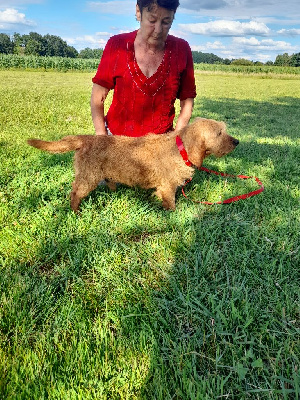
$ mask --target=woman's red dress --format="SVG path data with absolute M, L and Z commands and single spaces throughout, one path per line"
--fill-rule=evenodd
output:
M 170 35 L 167 38 L 164 57 L 156 72 L 149 79 L 142 73 L 135 59 L 134 42 L 137 32 L 133 32 L 117 35 L 110 38 L 105 48 L 96 74 L 92 81 L 110 90 L 114 88 L 113 100 L 105 119 L 108 127 L 113 135 L 142 136 L 150 132 L 158 134 L 165 133 L 172 130 L 175 113 L 174 105 L 176 98 L 183 100 L 196 97 L 196 91 L 192 55 L 188 42 Z

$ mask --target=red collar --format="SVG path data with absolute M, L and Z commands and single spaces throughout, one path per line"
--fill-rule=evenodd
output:
M 192 166 L 193 164 L 189 161 L 187 153 L 185 149 L 182 141 L 180 137 L 178 136 L 176 136 L 176 143 L 179 151 L 184 161 L 187 166 Z

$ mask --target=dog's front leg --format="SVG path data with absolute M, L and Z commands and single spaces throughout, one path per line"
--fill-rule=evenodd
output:
M 155 193 L 154 193 L 158 198 L 162 200 L 162 205 L 164 209 L 169 210 L 175 210 L 176 206 L 175 205 L 175 194 L 177 186 L 173 187 L 169 186 L 168 187 L 164 186 L 165 187 L 158 187 Z

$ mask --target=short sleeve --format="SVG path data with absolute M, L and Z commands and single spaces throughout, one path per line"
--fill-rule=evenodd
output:
M 114 54 L 113 47 L 113 40 L 114 39 L 110 38 L 107 43 L 103 52 L 97 71 L 95 75 L 92 79 L 93 83 L 100 85 L 110 90 L 114 88 L 114 79 L 113 75 L 115 59 Z
M 182 72 L 180 78 L 180 84 L 179 89 L 177 94 L 177 98 L 181 100 L 185 100 L 188 98 L 195 98 L 197 94 L 196 89 L 194 73 L 194 68 L 193 61 L 192 52 L 189 45 L 186 41 L 183 41 L 184 45 L 184 49 L 180 50 L 185 52 L 186 56 L 186 63 L 185 67 Z

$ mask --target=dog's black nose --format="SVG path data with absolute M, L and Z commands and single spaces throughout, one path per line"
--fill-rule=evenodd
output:
M 233 139 L 233 142 L 236 147 L 239 143 L 239 140 L 237 139 Z

